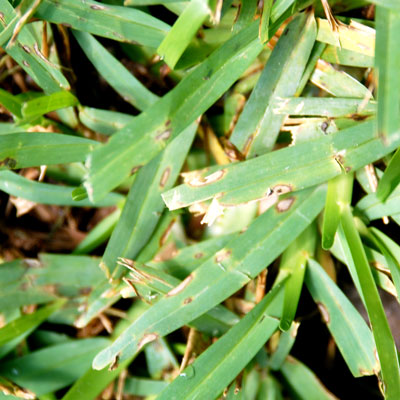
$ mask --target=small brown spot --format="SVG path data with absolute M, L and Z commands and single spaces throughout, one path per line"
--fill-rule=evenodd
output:
M 107 8 L 105 7 L 100 5 L 94 4 L 90 6 L 91 9 L 96 10 L 104 10 Z
M 168 225 L 167 227 L 161 236 L 159 240 L 159 244 L 161 248 L 165 243 L 170 233 L 173 226 L 176 221 L 174 218 Z
M 60 24 L 68 28 L 72 28 L 72 25 L 68 23 L 65 22 Z
M 176 295 L 185 289 L 188 284 L 192 281 L 193 277 L 193 276 L 191 273 L 189 276 L 184 279 L 181 283 L 166 294 L 166 297 L 170 297 Z
M 278 202 L 276 206 L 276 210 L 279 212 L 284 212 L 290 209 L 295 200 L 295 197 L 288 197 Z
M 232 252 L 230 249 L 221 249 L 220 251 L 216 253 L 215 260 L 216 263 L 221 263 L 221 262 L 229 257 L 231 257 L 230 256 Z
M 196 253 L 194 256 L 195 259 L 199 259 L 203 257 L 205 255 L 203 253 L 199 252 L 200 253 Z
M 345 172 L 348 173 L 353 169 L 349 166 L 346 166 L 345 168 Z
M 272 193 L 270 191 L 267 192 L 267 196 L 272 194 L 273 192 L 274 193 L 278 195 L 280 195 L 291 192 L 293 190 L 291 186 L 287 184 L 277 184 L 279 185 L 275 185 L 272 189 Z
M 368 116 L 364 115 L 360 115 L 355 113 L 351 115 L 350 114 L 350 118 L 354 120 L 355 121 L 362 121 L 368 118 Z
M 31 48 L 30 50 L 29 46 L 25 45 L 21 45 L 22 48 L 26 53 L 30 54 L 31 52 Z
M 250 135 L 246 141 L 244 146 L 243 149 L 242 153 L 245 155 L 247 155 L 250 149 L 251 145 L 254 140 L 255 136 L 253 133 L 252 135 Z
M 163 140 L 165 141 L 169 139 L 171 135 L 172 131 L 171 129 L 168 129 L 156 136 L 156 140 Z
M 107 370 L 111 371 L 115 370 L 118 367 L 119 363 L 119 354 L 117 354 L 114 359 L 110 365 L 109 369 Z
M 151 342 L 156 340 L 158 338 L 158 334 L 154 333 L 147 333 L 149 334 L 145 334 L 139 342 L 138 345 L 138 351 L 145 345 Z
M 23 60 L 23 65 L 28 68 L 30 67 L 30 64 L 25 60 Z
M 317 305 L 321 313 L 323 319 L 326 324 L 329 324 L 330 320 L 330 317 L 327 308 L 323 304 L 319 302 Z
M 161 188 L 164 188 L 169 178 L 171 172 L 171 168 L 169 167 L 167 167 L 164 171 L 161 177 L 160 182 L 159 184 Z
M 166 121 L 165 126 L 167 127 L 171 124 L 171 120 L 170 119 Z
M 185 305 L 191 303 L 193 300 L 193 298 L 191 297 L 189 297 L 187 298 L 183 301 L 184 306 Z
M 0 18 L 1 22 L 5 25 L 5 17 L 3 12 L 0 12 Z
M 79 290 L 79 294 L 85 296 L 89 295 L 91 293 L 92 289 L 91 287 L 84 287 Z
M 138 165 L 138 166 L 133 167 L 131 171 L 131 175 L 135 174 L 141 167 L 142 169 L 142 165 Z
M 324 121 L 321 125 L 321 130 L 325 133 L 326 133 L 329 126 L 329 121 Z

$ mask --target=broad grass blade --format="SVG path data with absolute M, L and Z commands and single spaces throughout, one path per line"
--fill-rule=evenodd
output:
M 325 323 L 330 331 L 348 366 L 354 377 L 377 374 L 380 369 L 379 361 L 376 358 L 375 353 L 376 349 L 372 333 L 360 314 L 317 262 L 311 259 L 309 259 L 305 282 L 314 300 L 318 305 Z
M 94 369 L 102 369 L 114 359 L 117 354 L 123 359 L 139 350 L 144 343 L 165 335 L 194 319 L 215 306 L 228 297 L 255 277 L 281 253 L 311 222 L 321 210 L 325 195 L 325 187 L 321 187 L 307 191 L 299 192 L 291 202 L 291 206 L 284 211 L 272 208 L 257 218 L 243 234 L 231 241 L 213 257 L 209 258 L 180 284 L 160 300 L 132 325 L 108 348 L 98 354 L 93 363 Z M 206 280 L 208 284 L 206 291 L 203 285 Z
M 207 200 L 217 196 L 219 205 L 227 207 L 269 197 L 272 191 L 279 193 L 298 190 L 324 182 L 342 173 L 343 169 L 348 172 L 356 170 L 380 158 L 389 153 L 400 145 L 400 139 L 393 139 L 388 146 L 383 145 L 379 139 L 374 138 L 374 122 L 366 122 L 317 139 L 282 149 L 244 162 L 231 164 L 226 166 L 197 171 L 185 175 L 186 183 L 163 193 L 163 199 L 170 210 L 181 208 L 198 202 Z
M 167 24 L 142 11 L 132 8 L 111 5 L 89 0 L 84 2 L 72 0 L 42 0 L 41 4 L 34 16 L 58 24 L 63 24 L 68 27 L 78 30 L 109 38 L 114 40 L 147 46 L 155 48 L 158 46 L 166 35 L 170 28 Z
M 296 17 L 288 26 L 275 47 L 256 85 L 249 98 L 234 130 L 230 138 L 231 142 L 243 153 L 248 157 L 265 153 L 272 149 L 284 119 L 283 115 L 274 114 L 274 103 L 280 97 L 286 97 L 294 95 L 303 73 L 316 38 L 316 26 L 313 14 L 309 12 L 305 12 Z
M 113 136 L 107 144 L 91 154 L 87 162 L 90 167 L 89 177 L 85 182 L 85 187 L 91 199 L 99 199 L 123 181 L 130 173 L 133 167 L 146 164 L 165 147 L 168 142 L 177 136 L 214 103 L 240 76 L 253 61 L 260 51 L 262 47 L 257 38 L 257 26 L 253 24 L 229 40 L 189 74 L 170 92 L 139 116 L 130 124 Z
M 138 109 L 142 111 L 156 102 L 159 98 L 150 91 L 132 74 L 89 33 L 74 30 L 73 34 L 80 46 L 99 73 L 122 98 Z
M 278 328 L 280 312 L 282 305 L 283 282 L 269 292 L 260 303 L 255 306 L 241 321 L 197 358 L 195 362 L 187 367 L 157 398 L 162 400 L 202 398 L 206 399 L 216 398 L 223 390 L 246 365 L 274 332 Z
M 384 394 L 387 399 L 397 399 L 400 395 L 400 371 L 397 351 L 381 301 L 379 297 L 362 243 L 354 223 L 352 215 L 349 206 L 343 210 L 342 219 L 343 230 L 355 265 L 356 271 L 373 332 L 381 367 L 382 379 L 384 383 Z

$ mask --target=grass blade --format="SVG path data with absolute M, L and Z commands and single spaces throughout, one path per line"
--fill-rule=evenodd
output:
M 325 388 L 311 370 L 299 361 L 289 355 L 280 370 L 288 384 L 291 391 L 293 391 L 297 398 L 304 400 L 338 400 L 334 395 Z
M 139 81 L 112 55 L 91 35 L 88 33 L 73 30 L 73 35 L 77 40 L 82 49 L 99 73 L 122 98 L 140 110 L 144 110 L 156 102 L 158 97 L 150 91 Z
M 326 250 L 332 247 L 337 229 L 339 225 L 343 207 L 349 205 L 351 202 L 353 186 L 353 174 L 347 174 L 343 172 L 341 175 L 329 181 L 327 195 L 326 203 L 324 211 L 324 215 L 322 233 L 322 248 Z
M 336 70 L 332 65 L 322 60 L 318 60 L 316 67 L 310 79 L 312 83 L 321 89 L 336 97 L 368 99 L 372 97 L 371 92 L 357 80 L 345 72 Z
M 165 61 L 172 70 L 198 30 L 201 26 L 206 18 L 211 14 L 211 11 L 208 4 L 208 0 L 192 0 L 188 4 L 158 48 L 157 52 Z
M 115 205 L 124 200 L 124 196 L 116 193 L 110 193 L 101 201 L 94 203 L 86 199 L 77 201 L 72 199 L 72 192 L 77 188 L 71 187 L 54 185 L 52 184 L 42 183 L 30 180 L 10 171 L 0 171 L 0 189 L 8 194 L 35 202 L 43 204 L 78 206 L 106 207 Z
M 62 344 L 48 347 L 31 353 L 16 359 L 2 363 L 0 370 L 2 375 L 14 381 L 19 385 L 27 388 L 33 392 L 38 396 L 55 391 L 68 385 L 78 378 L 89 367 L 92 356 L 110 342 L 106 339 L 102 338 L 93 338 L 89 339 L 75 340 Z M 52 363 L 47 362 L 51 359 Z
M 223 94 L 251 63 L 261 50 L 261 45 L 257 38 L 256 25 L 252 25 L 249 29 L 244 30 L 223 45 L 188 75 L 170 92 L 139 116 L 130 124 L 111 138 L 107 145 L 92 153 L 87 161 L 90 166 L 89 176 L 85 183 L 85 187 L 91 199 L 99 199 L 125 179 L 130 173 L 133 167 L 145 164 L 164 148 L 167 143 L 179 134 L 197 118 Z
M 384 385 L 384 389 L 385 398 L 390 399 L 397 399 L 400 395 L 400 373 L 399 364 L 396 347 L 383 308 L 377 289 L 373 280 L 372 274 L 358 233 L 354 224 L 353 217 L 350 211 L 349 206 L 343 210 L 342 218 L 342 222 L 344 233 L 349 244 L 351 255 L 354 261 L 355 266 L 361 289 L 374 336 L 381 367 L 382 378 Z
M 132 8 L 109 5 L 90 0 L 83 2 L 72 0 L 42 0 L 35 16 L 53 23 L 62 24 L 77 30 L 87 32 L 114 40 L 156 48 L 161 42 L 166 35 L 170 27 L 163 22 L 142 11 Z
M 366 122 L 317 139 L 282 149 L 244 162 L 231 164 L 222 168 L 212 168 L 193 172 L 185 175 L 185 183 L 173 189 L 163 193 L 163 198 L 170 211 L 218 196 L 218 203 L 222 206 L 231 206 L 259 199 L 268 198 L 275 189 L 279 193 L 298 190 L 324 182 L 342 173 L 343 169 L 348 172 L 357 169 L 381 158 L 400 145 L 400 139 L 393 139 L 388 146 L 383 145 L 379 139 L 374 138 L 374 123 Z
M 8 43 L 5 49 L 10 56 L 19 64 L 46 93 L 50 94 L 62 90 L 68 90 L 70 87 L 68 82 L 61 72 L 58 67 L 44 57 L 38 46 L 38 43 L 34 35 L 28 26 L 24 26 L 19 34 L 14 44 Z M 7 0 L 0 0 L 0 6 L 5 23 L 8 23 L 17 16 L 15 10 Z M 0 24 L 0 33 L 3 28 Z
M 279 370 L 294 345 L 300 323 L 297 322 L 293 322 L 290 328 L 284 332 L 280 333 L 279 342 L 277 347 L 270 357 L 268 362 L 268 366 L 273 370 Z
M 2 147 L 0 150 L 0 165 L 4 165 L 10 168 L 15 169 L 36 166 L 84 161 L 89 152 L 99 145 L 98 142 L 84 138 L 74 136 L 55 133 L 43 133 L 45 132 L 33 133 L 15 133 L 2 136 Z
M 226 247 L 207 260 L 190 275 L 177 287 L 171 291 L 132 325 L 108 348 L 98 354 L 93 363 L 94 369 L 102 369 L 114 359 L 117 354 L 123 359 L 130 353 L 136 352 L 145 341 L 153 340 L 159 336 L 163 336 L 194 319 L 218 304 L 245 284 L 254 277 L 272 261 L 304 230 L 321 210 L 325 194 L 325 188 L 321 187 L 313 190 L 298 193 L 291 202 L 291 206 L 284 211 L 279 211 L 272 208 L 257 218 L 243 234 L 229 242 Z M 206 291 L 202 285 L 205 281 L 209 282 Z
M 274 103 L 280 97 L 286 97 L 294 95 L 304 71 L 316 37 L 316 27 L 314 17 L 310 11 L 299 15 L 289 24 L 273 51 L 246 105 L 230 138 L 231 142 L 243 153 L 250 157 L 270 151 L 274 144 L 284 119 L 283 115 L 274 114 Z M 291 80 L 287 80 L 287 76 L 291 76 Z
M 399 111 L 400 107 L 400 77 L 397 71 L 398 66 L 400 62 L 400 49 L 397 41 L 400 34 L 400 11 L 379 6 L 376 6 L 376 13 L 377 43 L 375 58 L 376 67 L 378 74 L 378 105 L 377 134 L 382 140 L 386 140 L 387 136 L 392 134 L 400 129 L 400 115 Z
M 351 372 L 356 377 L 377 374 L 380 369 L 380 365 L 375 355 L 376 348 L 372 334 L 369 328 L 359 313 L 322 268 L 316 261 L 310 259 L 308 262 L 308 267 L 305 280 L 307 287 L 322 313 L 322 316 Z
M 124 128 L 127 124 L 131 123 L 134 117 L 130 115 L 114 111 L 104 110 L 94 108 L 86 107 L 80 107 L 79 112 L 79 118 L 82 123 L 94 131 L 107 135 L 111 135 L 120 130 Z
M 303 285 L 303 281 L 306 268 L 307 259 L 314 254 L 316 242 L 316 230 L 314 224 L 312 224 L 287 248 L 283 254 L 279 270 L 279 275 L 290 275 L 290 276 L 286 284 L 282 316 L 279 327 L 282 331 L 287 331 L 291 326 L 295 316 Z
M 246 365 L 274 332 L 278 327 L 279 310 L 282 306 L 282 295 L 283 283 L 270 291 L 259 304 L 254 307 L 241 321 L 197 358 L 195 362 L 187 367 L 157 398 L 161 400 L 171 399 L 216 398 L 223 390 Z
M 32 100 L 25 102 L 22 107 L 22 115 L 24 119 L 32 119 L 43 115 L 56 110 L 68 107 L 78 105 L 78 99 L 68 91 L 63 91 L 61 92 L 57 92 L 47 96 L 41 96 Z
M 399 171 L 400 165 L 400 150 L 398 149 L 394 154 L 391 159 L 386 169 L 379 182 L 376 195 L 381 202 L 385 202 L 389 196 L 390 196 L 400 183 L 400 175 Z
M 344 98 L 332 98 L 310 97 L 289 97 L 285 98 L 279 99 L 275 106 L 274 112 L 285 115 L 308 116 L 323 116 L 331 118 L 345 117 L 356 118 L 359 116 L 370 115 L 376 114 L 376 102 L 371 101 L 364 105 L 364 101 L 360 99 Z

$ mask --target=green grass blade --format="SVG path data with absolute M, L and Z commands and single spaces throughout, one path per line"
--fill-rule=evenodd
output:
M 286 248 L 311 222 L 321 210 L 325 195 L 325 188 L 320 187 L 309 191 L 299 192 L 291 201 L 291 206 L 281 211 L 272 208 L 256 219 L 244 233 L 231 241 L 213 257 L 209 258 L 179 285 L 160 300 L 132 325 L 108 348 L 98 354 L 93 364 L 94 368 L 101 369 L 111 362 L 118 353 L 123 360 L 130 353 L 136 352 L 145 341 L 153 340 L 159 336 L 163 336 L 189 322 L 218 304 L 236 291 L 256 276 Z M 208 282 L 207 290 L 204 290 L 204 282 Z
M 144 110 L 156 102 L 158 97 L 150 91 L 112 55 L 89 33 L 73 30 L 73 35 L 77 40 L 82 49 L 99 73 L 122 98 L 140 110 Z
M 76 162 L 83 161 L 90 151 L 97 147 L 99 144 L 92 140 L 74 136 L 55 133 L 43 133 L 45 132 L 33 133 L 17 133 L 5 135 L 1 138 L 2 144 L 0 151 L 0 164 L 13 168 L 23 168 L 35 166 Z
M 234 237 L 233 233 L 229 235 L 225 235 L 202 241 L 196 244 L 179 249 L 172 259 L 160 261 L 152 261 L 146 264 L 152 267 L 166 272 L 179 279 L 184 279 L 202 263 L 226 245 Z
M 334 395 L 325 388 L 319 380 L 309 368 L 293 357 L 289 356 L 285 361 L 280 370 L 291 391 L 293 391 L 296 397 L 302 400 L 338 400 Z
M 79 112 L 79 118 L 82 123 L 94 131 L 107 135 L 111 135 L 120 130 L 124 128 L 127 124 L 131 123 L 134 117 L 130 115 L 114 111 L 104 110 L 94 108 L 86 107 L 80 107 Z
M 285 276 L 289 274 L 290 276 L 286 284 L 282 316 L 280 323 L 280 330 L 287 331 L 291 326 L 295 316 L 303 285 L 303 281 L 306 268 L 307 259 L 314 254 L 316 242 L 316 235 L 317 233 L 314 224 L 312 224 L 286 249 L 282 256 L 281 262 L 279 270 L 279 274 Z
M 21 109 L 23 104 L 18 98 L 7 91 L 0 88 L 0 99 L 1 105 L 7 109 L 8 111 L 12 113 L 14 117 L 20 118 L 22 117 L 22 113 Z
M 192 124 L 178 137 L 168 145 L 166 149 L 147 165 L 137 172 L 137 176 L 131 188 L 121 215 L 108 243 L 102 259 L 101 266 L 107 277 L 118 280 L 124 271 L 117 263 L 118 256 L 136 260 L 139 254 L 151 237 L 155 238 L 155 230 L 165 206 L 160 195 L 164 190 L 173 186 L 176 180 L 193 140 L 198 124 Z M 102 309 L 110 303 L 110 299 L 102 297 L 104 293 L 111 289 L 111 285 L 107 282 L 92 293 L 85 315 L 80 323 L 87 322 Z M 149 260 L 141 257 L 141 262 Z
M 272 0 L 264 0 L 263 8 L 262 13 L 260 24 L 259 35 L 259 37 L 262 43 L 265 43 L 269 38 L 269 27 L 271 15 L 272 10 L 273 2 Z
M 356 211 L 360 213 L 371 221 L 377 219 L 398 214 L 400 213 L 400 205 L 399 201 L 400 195 L 400 188 L 396 188 L 392 193 L 385 202 L 379 200 L 376 193 L 372 193 L 364 197 L 357 203 L 356 207 Z
M 25 102 L 22 107 L 22 115 L 24 119 L 28 119 L 35 118 L 56 110 L 68 107 L 78 105 L 78 99 L 74 95 L 67 91 L 63 91 L 61 92 L 57 92 L 47 96 L 41 96 L 32 100 Z
M 397 399 L 400 395 L 400 378 L 398 357 L 396 347 L 383 308 L 368 262 L 362 243 L 354 223 L 350 209 L 348 207 L 343 210 L 342 218 L 342 222 L 344 233 L 349 244 L 351 255 L 354 261 L 365 303 L 374 336 L 381 367 L 382 377 L 384 384 L 385 399 Z
M 349 205 L 351 202 L 353 186 L 353 174 L 347 174 L 343 172 L 341 175 L 329 181 L 328 186 L 326 203 L 324 211 L 324 215 L 322 233 L 322 245 L 323 249 L 327 250 L 332 247 L 337 229 L 338 228 L 343 207 Z
M 372 333 L 360 314 L 317 262 L 309 259 L 305 282 L 314 300 L 320 309 L 324 320 L 354 377 L 377 374 L 380 369 L 379 361 L 376 358 L 375 353 L 376 349 Z
M 280 369 L 283 363 L 290 352 L 294 344 L 296 339 L 297 333 L 300 323 L 296 322 L 293 322 L 288 330 L 280 334 L 279 341 L 278 345 L 276 349 L 271 355 L 268 361 L 268 365 L 272 370 L 276 370 Z
M 241 321 L 197 358 L 194 363 L 190 365 L 157 397 L 162 400 L 203 398 L 207 399 L 216 398 L 223 390 L 246 365 L 274 332 L 278 327 L 279 310 L 282 306 L 282 293 L 283 283 L 273 289 Z
M 72 199 L 72 192 L 76 189 L 73 187 L 61 186 L 33 181 L 19 175 L 10 171 L 0 171 L 0 189 L 8 194 L 42 204 L 66 205 L 73 206 L 81 206 L 85 207 L 89 206 L 94 207 L 106 207 L 115 205 L 124 200 L 124 196 L 116 193 L 109 193 L 103 200 L 94 203 L 88 200 L 84 200 L 76 201 Z
M 107 274 L 111 275 L 115 269 L 118 256 L 135 259 L 142 248 L 150 238 L 164 208 L 164 204 L 160 194 L 174 185 L 183 163 L 190 148 L 197 128 L 197 124 L 192 124 L 178 137 L 158 156 L 142 169 L 138 171 L 137 176 L 128 195 L 127 200 L 120 219 L 111 237 L 104 254 L 102 261 L 104 269 L 108 270 Z
M 185 175 L 186 183 L 163 193 L 163 198 L 170 211 L 218 196 L 218 201 L 221 206 L 231 206 L 258 199 L 266 198 L 271 195 L 271 190 L 279 192 L 295 191 L 324 182 L 342 173 L 343 168 L 347 171 L 356 170 L 369 163 L 378 160 L 400 145 L 400 139 L 393 139 L 388 146 L 383 145 L 379 139 L 374 138 L 374 122 L 366 122 L 317 139 L 282 149 L 244 162 L 231 164 L 227 166 L 197 171 Z
M 400 301 L 400 248 L 397 243 L 392 240 L 378 229 L 371 227 L 370 231 L 374 239 L 374 242 L 378 247 L 381 252 L 384 256 L 390 271 L 391 276 L 395 286 L 398 300 Z
M 61 307 L 65 302 L 65 300 L 59 300 L 52 304 L 42 308 L 38 310 L 31 314 L 24 315 L 11 322 L 0 329 L 0 347 L 8 343 L 17 337 L 18 337 L 22 340 L 34 330 L 38 326 L 44 321 L 53 313 Z
M 201 26 L 206 18 L 211 14 L 211 11 L 208 4 L 208 0 L 192 0 L 186 7 L 158 48 L 157 52 L 163 60 L 164 59 L 168 66 L 173 69 L 181 56 L 198 30 Z
M 286 115 L 307 116 L 323 116 L 331 118 L 344 117 L 357 118 L 360 116 L 376 114 L 376 102 L 371 101 L 366 104 L 363 100 L 359 99 L 345 98 L 332 98 L 310 97 L 290 97 L 279 99 L 276 104 L 274 111 L 277 113 Z
M 41 254 L 38 260 L 15 260 L 11 262 L 0 264 L 2 278 L 0 282 L 1 293 L 0 298 L 0 310 L 2 312 L 13 307 L 20 307 L 31 304 L 40 304 L 55 300 L 62 297 L 75 298 L 81 296 L 81 290 L 92 288 L 100 282 L 103 277 L 102 273 L 98 268 L 98 259 L 84 256 L 59 255 L 51 254 Z
M 170 27 L 163 22 L 142 11 L 136 9 L 105 4 L 90 0 L 84 2 L 72 0 L 42 0 L 41 4 L 36 12 L 35 16 L 53 23 L 62 24 L 77 30 L 87 32 L 104 37 L 119 41 L 147 46 L 155 48 L 158 46 L 166 35 Z
M 384 140 L 390 135 L 394 133 L 400 129 L 400 93 L 400 77 L 397 71 L 400 60 L 400 49 L 398 45 L 398 40 L 400 33 L 400 10 L 389 9 L 381 6 L 376 6 L 376 13 L 377 42 L 375 59 L 376 67 L 378 74 L 378 107 L 377 130 L 377 135 Z
M 112 137 L 108 143 L 90 155 L 87 162 L 90 167 L 89 176 L 85 183 L 85 187 L 91 199 L 99 199 L 125 179 L 134 167 L 145 164 L 164 148 L 167 143 L 179 134 L 214 103 L 238 78 L 257 56 L 262 47 L 257 38 L 257 26 L 253 25 L 229 40 L 189 74 L 171 91 L 122 130 Z
M 371 92 L 357 80 L 350 75 L 343 71 L 339 71 L 330 64 L 320 59 L 317 64 L 316 68 L 311 76 L 310 81 L 315 85 L 321 89 L 336 97 L 368 99 L 372 96 Z
M 118 208 L 107 216 L 96 225 L 79 244 L 72 253 L 75 254 L 87 254 L 105 242 L 111 235 L 121 215 L 121 210 L 122 209 Z
M 70 87 L 68 82 L 60 70 L 59 66 L 55 65 L 44 57 L 39 47 L 33 31 L 28 26 L 24 26 L 19 34 L 14 44 L 5 46 L 7 52 L 45 92 L 49 94 L 62 90 L 68 90 Z M 9 23 L 17 15 L 14 9 L 7 0 L 0 0 L 0 5 L 5 23 Z M 0 24 L 0 33 L 3 28 Z
M 398 149 L 392 157 L 384 173 L 379 182 L 377 191 L 376 196 L 381 202 L 385 202 L 387 199 L 393 192 L 400 183 L 400 175 L 399 171 L 400 165 L 400 150 Z M 378 118 L 379 120 L 379 113 Z
M 125 382 L 124 393 L 137 396 L 152 396 L 157 395 L 163 391 L 168 385 L 168 382 L 161 380 L 153 380 L 145 378 L 135 377 L 128 377 Z
M 316 37 L 316 27 L 314 17 L 310 11 L 299 15 L 290 23 L 276 45 L 246 105 L 230 138 L 231 142 L 242 152 L 249 157 L 270 151 L 274 144 L 284 119 L 283 115 L 274 114 L 274 104 L 278 97 L 286 97 L 294 95 L 304 71 Z M 286 78 L 290 76 L 290 81 Z
M 106 339 L 102 338 L 92 338 L 72 341 L 63 344 L 47 347 L 10 361 L 3 362 L 0 368 L 0 373 L 7 378 L 32 391 L 37 395 L 45 394 L 62 388 L 70 384 L 78 378 L 82 373 L 88 369 L 93 355 L 110 342 Z M 51 364 L 48 360 L 52 360 Z
M 337 46 L 328 45 L 322 55 L 321 59 L 329 63 L 342 65 L 354 67 L 369 68 L 374 67 L 375 59 L 374 57 L 353 51 L 348 50 L 343 48 L 335 47 Z
M 245 1 L 241 1 L 241 5 L 239 13 L 237 20 L 233 26 L 233 31 L 234 33 L 238 32 L 249 25 L 254 21 L 254 19 L 257 9 L 257 5 L 258 1 L 256 0 L 243 0 Z
M 334 32 L 329 24 L 328 20 L 318 18 L 317 21 L 318 29 L 317 40 L 334 46 L 354 52 L 363 54 L 370 57 L 375 57 L 375 30 L 365 25 L 359 24 L 353 24 L 353 26 L 339 25 L 338 32 Z

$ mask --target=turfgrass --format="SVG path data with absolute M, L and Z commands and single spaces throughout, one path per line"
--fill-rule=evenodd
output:
M 90 0 L 0 1 L 0 204 L 2 213 L 0 263 L 0 397 L 77 400 L 154 398 L 165 399 L 285 399 L 379 398 L 400 399 L 400 370 L 397 351 L 400 281 L 399 215 L 400 148 L 400 7 L 397 1 L 227 0 L 192 0 L 188 2 L 161 0 L 108 0 L 101 3 Z

